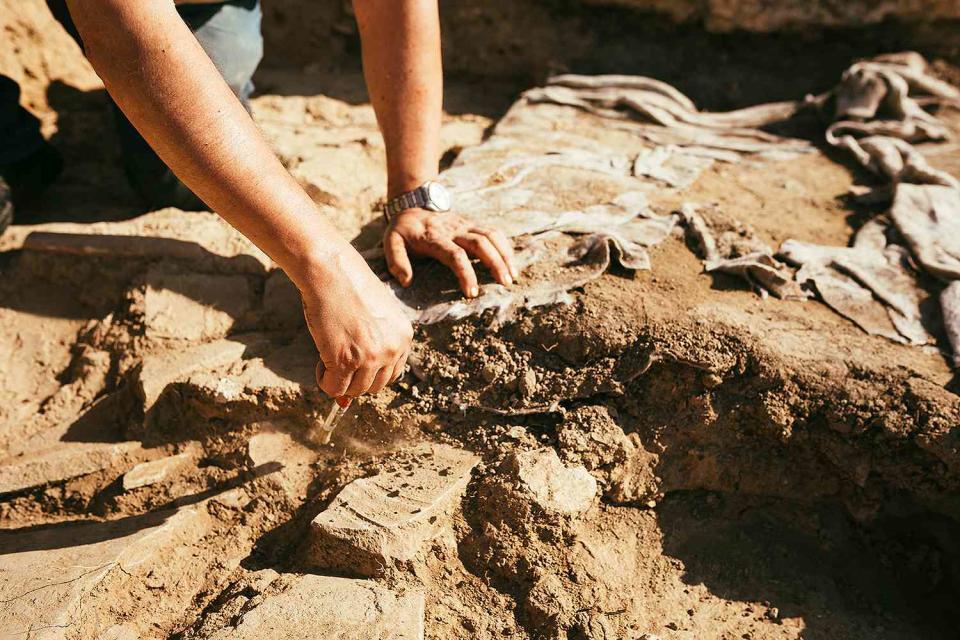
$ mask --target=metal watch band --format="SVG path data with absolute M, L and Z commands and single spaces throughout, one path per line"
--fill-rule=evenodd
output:
M 407 209 L 422 207 L 426 205 L 426 197 L 424 191 L 424 187 L 420 186 L 413 190 L 402 194 L 389 201 L 383 208 L 383 212 L 385 217 L 388 221 L 401 212 Z

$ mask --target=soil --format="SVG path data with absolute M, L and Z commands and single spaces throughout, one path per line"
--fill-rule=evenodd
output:
M 446 442 L 482 457 L 453 518 L 452 540 L 435 546 L 421 566 L 389 568 L 375 579 L 391 588 L 416 587 L 426 593 L 426 638 L 671 638 L 778 639 L 956 638 L 960 569 L 960 408 L 954 374 L 941 350 L 902 346 L 864 333 L 820 303 L 762 299 L 733 277 L 708 275 L 680 236 L 651 250 L 653 271 L 613 270 L 576 292 L 574 304 L 537 308 L 498 328 L 482 317 L 418 328 L 412 371 L 393 389 L 356 403 L 328 445 L 319 444 L 313 425 L 330 405 L 311 384 L 314 354 L 288 280 L 211 214 L 168 211 L 144 215 L 119 170 L 106 96 L 74 46 L 36 3 L 0 2 L 13 52 L 3 52 L 0 69 L 23 82 L 25 100 L 67 162 L 64 176 L 0 240 L 0 458 L 12 464 L 37 450 L 68 453 L 76 446 L 131 442 L 137 447 L 95 468 L 0 495 L 0 554 L 84 545 L 67 523 L 83 522 L 117 537 L 160 523 L 171 508 L 195 508 L 204 517 L 145 575 L 115 572 L 98 586 L 99 618 L 62 630 L 63 638 L 92 638 L 114 623 L 141 638 L 208 638 L 266 592 L 275 575 L 315 571 L 303 554 L 312 519 L 350 482 L 407 459 L 416 444 Z M 253 115 L 291 172 L 360 249 L 375 245 L 381 228 L 375 210 L 383 189 L 383 146 L 348 46 L 339 58 L 321 66 L 285 68 L 277 57 L 258 75 Z M 665 214 L 688 200 L 707 205 L 730 230 L 774 246 L 788 238 L 843 245 L 871 213 L 847 200 L 848 189 L 870 178 L 827 151 L 775 164 L 715 164 L 686 192 L 651 198 L 654 209 Z M 671 58 L 678 46 L 668 30 L 643 43 L 661 72 L 703 104 L 728 106 L 797 96 L 825 88 L 854 57 L 872 53 L 884 26 L 816 50 L 779 37 L 757 39 L 762 81 L 755 84 L 742 63 L 718 69 Z M 443 135 L 446 165 L 465 147 L 478 144 L 529 80 L 468 73 L 448 77 Z M 559 516 L 516 494 L 516 454 L 550 448 L 568 465 L 582 465 L 598 482 L 600 500 L 580 517 Z M 39 250 L 26 239 L 32 231 L 157 235 L 179 240 L 100 255 Z M 150 400 L 146 375 L 199 345 L 230 352 L 233 344 L 243 358 L 210 359 Z M 123 477 L 135 464 L 177 454 L 187 460 L 157 482 L 125 490 Z M 685 26 L 679 34 L 703 44 L 697 59 L 720 59 L 744 46 L 737 36 L 695 35 Z M 156 299 L 197 322 L 189 335 L 155 321 Z M 446 291 L 454 279 L 437 265 L 417 264 L 418 287 Z M 956 152 L 933 156 L 934 164 L 960 175 Z M 935 67 L 955 82 L 960 69 L 940 59 Z M 222 387 L 224 376 L 243 381 L 239 393 Z M 960 133 L 960 112 L 942 114 Z

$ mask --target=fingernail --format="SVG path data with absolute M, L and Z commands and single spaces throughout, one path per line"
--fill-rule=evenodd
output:
M 479 291 L 478 287 L 471 287 L 469 291 L 468 296 L 472 298 L 477 296 L 479 295 Z
M 352 399 L 348 396 L 341 396 L 335 399 L 336 403 L 341 407 L 344 408 L 348 407 L 351 403 Z
M 509 285 L 513 285 L 514 283 L 513 279 L 509 273 L 505 277 L 505 284 L 509 286 Z

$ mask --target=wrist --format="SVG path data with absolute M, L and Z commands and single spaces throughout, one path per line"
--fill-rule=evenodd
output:
M 285 265 L 281 265 L 284 270 L 300 291 L 305 295 L 322 290 L 329 283 L 341 278 L 344 267 L 344 263 L 354 259 L 362 260 L 355 248 L 338 236 L 326 242 L 315 242 L 298 254 Z

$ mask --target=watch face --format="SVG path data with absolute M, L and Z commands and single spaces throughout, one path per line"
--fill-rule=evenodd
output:
M 428 203 L 435 211 L 446 211 L 450 209 L 451 205 L 451 198 L 448 190 L 442 184 L 435 182 L 431 182 L 426 185 Z

